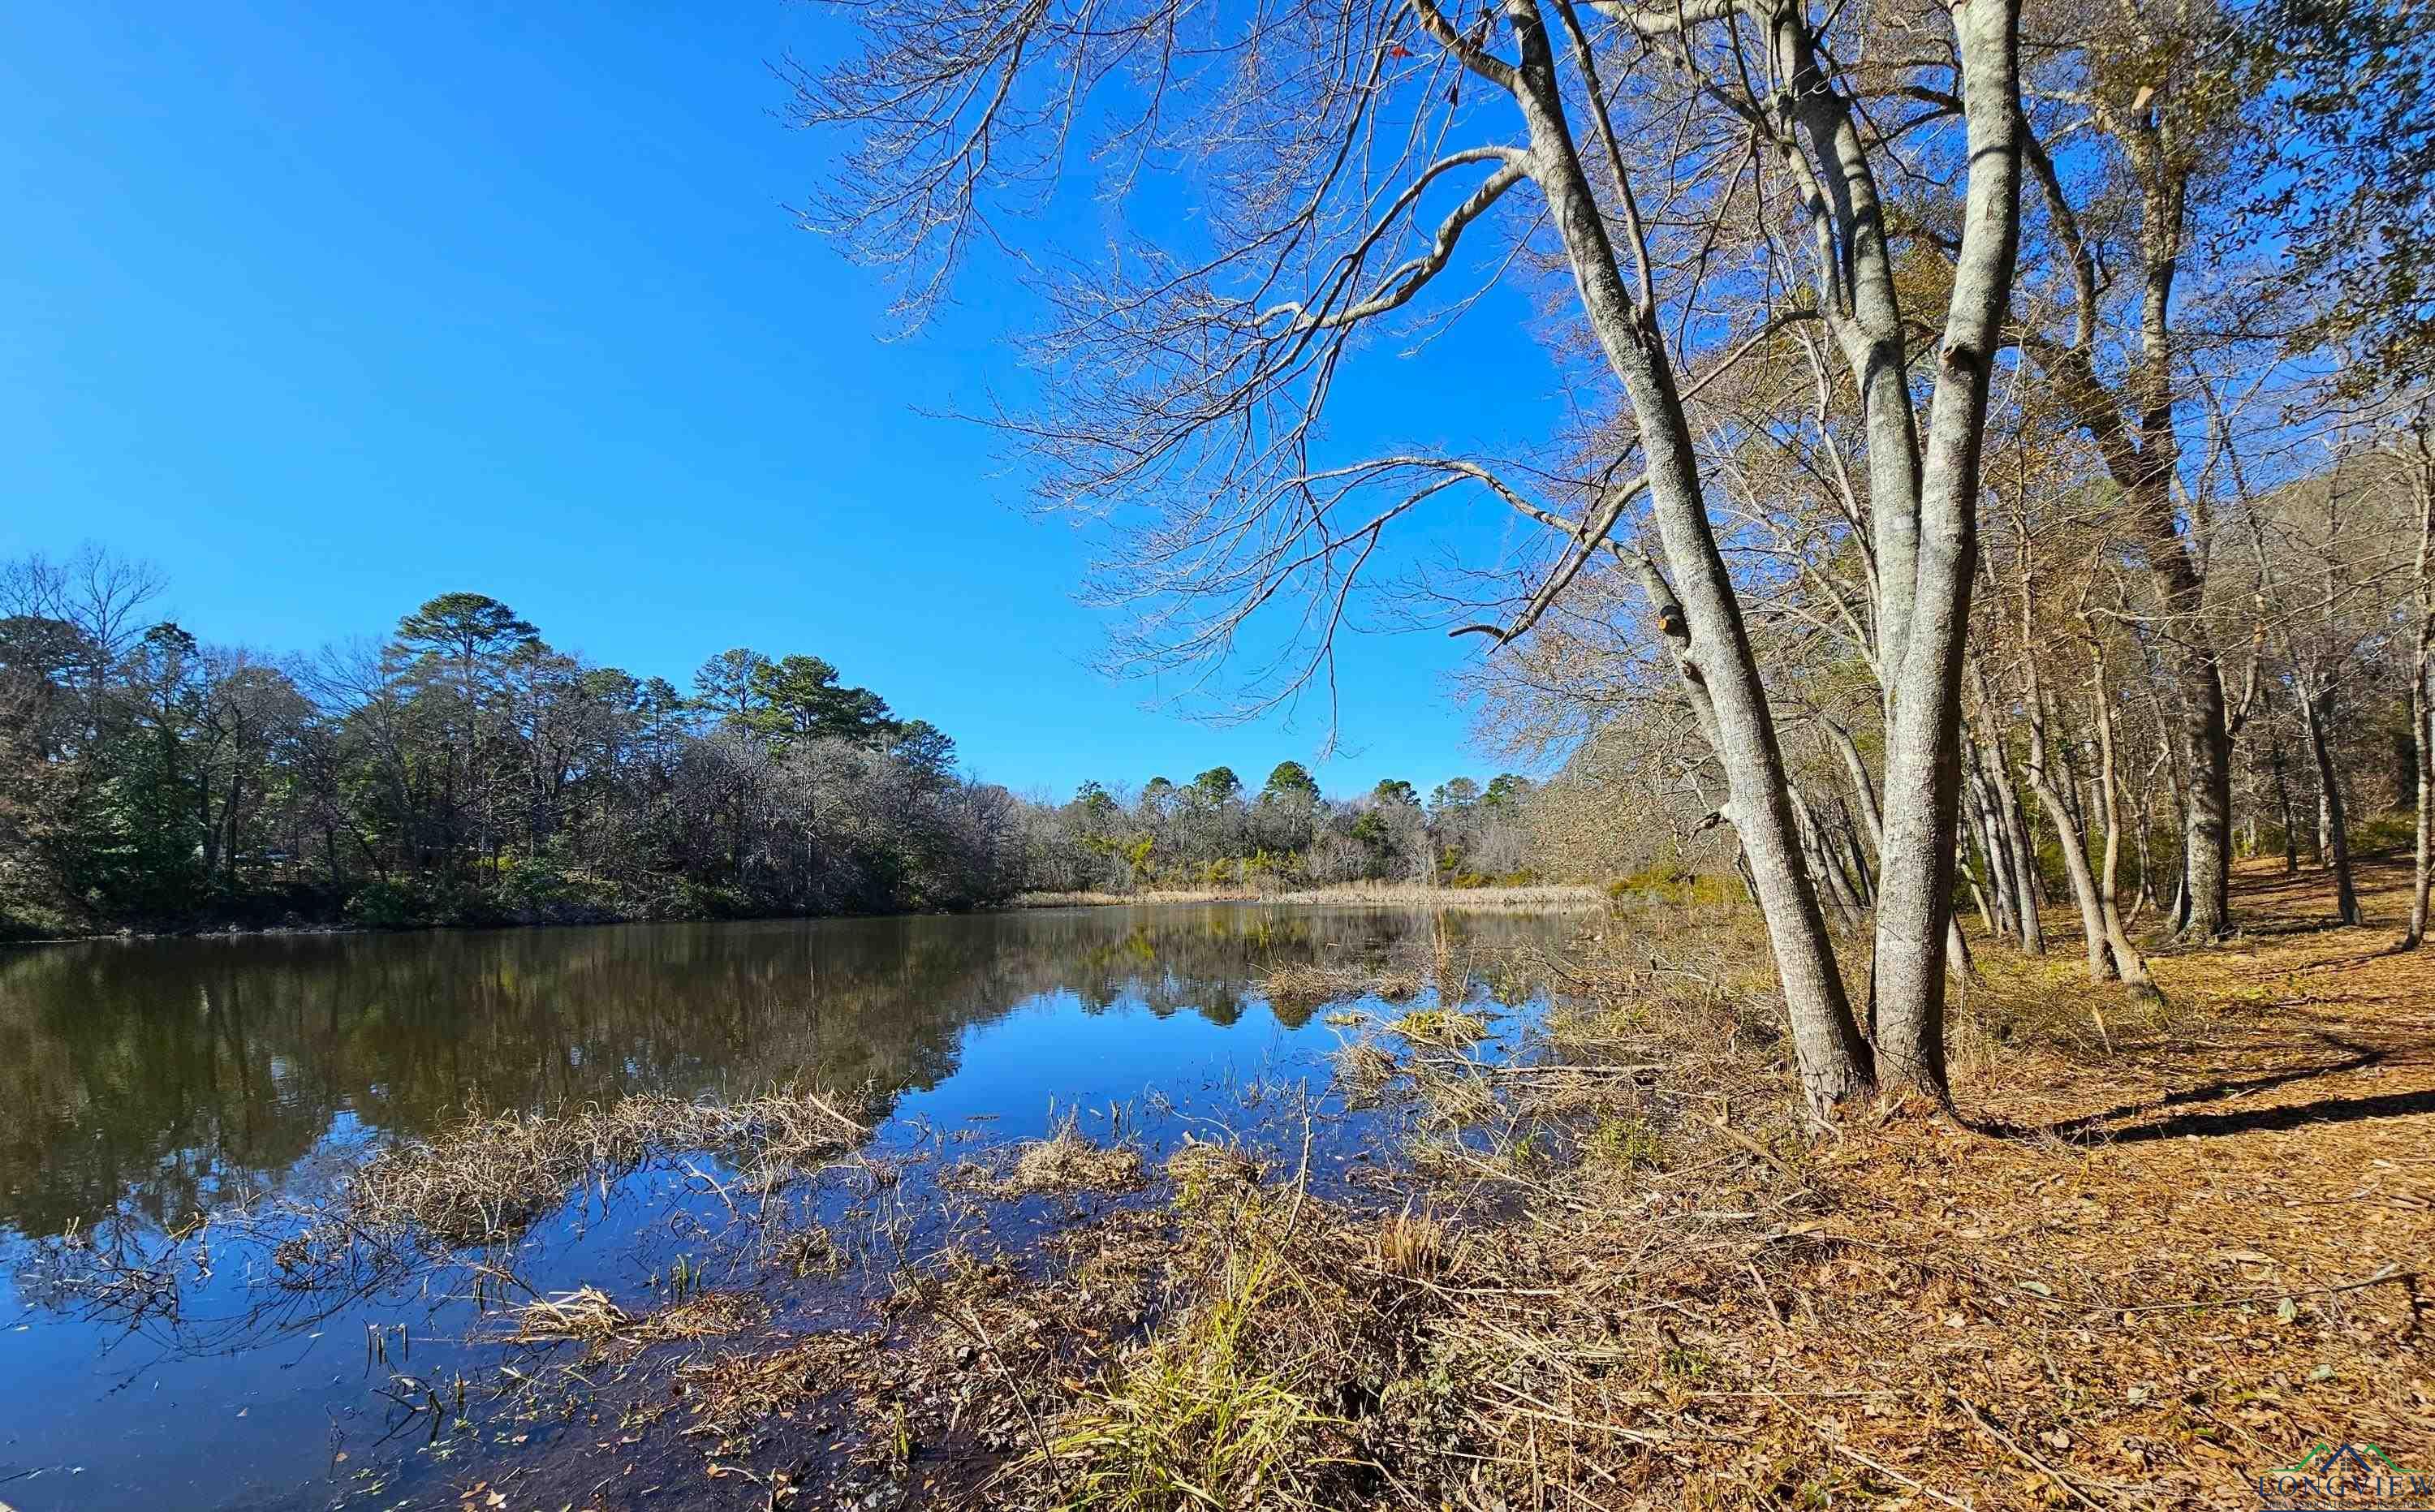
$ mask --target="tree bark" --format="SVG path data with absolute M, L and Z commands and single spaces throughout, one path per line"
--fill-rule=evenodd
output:
M 2320 782 L 2321 805 L 2327 843 L 2326 851 L 2335 881 L 2339 919 L 2346 925 L 2358 925 L 2363 921 L 2357 897 L 2347 838 L 2346 814 L 2327 728 L 2336 685 L 2329 679 L 2320 683 L 2312 679 L 2302 682 L 2306 726 Z
M 1953 840 L 1960 803 L 1962 671 L 1975 565 L 1980 453 L 1996 341 L 2007 313 L 2019 237 L 2020 123 L 2016 3 L 1974 0 L 1950 10 L 1959 46 L 1969 168 L 1961 242 L 1936 371 L 1923 465 L 1917 585 L 1892 696 L 1893 714 L 1888 732 L 1884 863 L 1876 921 L 1877 1057 L 1880 1079 L 1949 1103 L 1944 1039 L 1945 956 L 1955 861 Z
M 2403 950 L 2416 950 L 2427 936 L 2431 885 L 2435 880 L 2435 444 L 2430 444 L 2430 423 L 2424 410 L 2409 432 L 2414 450 L 2412 482 L 2420 517 L 2415 576 L 2419 615 L 2415 637 L 2411 694 L 2412 737 L 2416 747 L 2416 814 L 2412 895 Z
M 1526 166 L 1545 196 L 1592 331 L 1633 409 L 1649 485 L 1651 512 L 1684 620 L 1667 643 L 1681 679 L 1704 716 L 1731 794 L 1728 807 L 1748 861 L 1786 998 L 1805 1101 L 1822 1120 L 1875 1087 L 1871 1061 L 1836 963 L 1822 913 L 1801 857 L 1784 760 L 1734 588 L 1704 507 L 1688 422 L 1652 311 L 1636 305 L 1626 286 L 1606 225 L 1577 151 L 1549 41 L 1535 0 L 1507 0 L 1521 60 L 1513 92 L 1532 141 Z

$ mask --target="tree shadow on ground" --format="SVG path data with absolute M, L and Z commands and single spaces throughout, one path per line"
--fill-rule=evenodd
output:
M 2111 1137 L 2110 1143 L 2126 1144 L 2185 1137 L 2201 1138 L 2253 1132 L 2287 1130 L 2317 1124 L 2336 1124 L 2435 1113 L 2435 1089 L 2356 1098 L 2330 1098 L 2299 1104 L 2285 1104 L 2245 1110 L 2184 1114 L 2127 1129 Z
M 2288 1066 L 2263 1074 L 2217 1080 L 2058 1122 L 2035 1124 L 1995 1120 L 1967 1124 L 1976 1132 L 1994 1138 L 2056 1140 L 2074 1144 L 2140 1143 L 2186 1135 L 2228 1134 L 2318 1122 L 2337 1122 L 2435 1110 L 2435 1091 L 2355 1100 L 2331 1099 L 2236 1112 L 2187 1113 L 2116 1130 L 2109 1125 L 2172 1108 L 2247 1096 L 2318 1078 L 2370 1069 L 2388 1059 L 2390 1048 L 2360 1043 L 2319 1030 L 2306 1036 L 2318 1046 L 2342 1053 L 2338 1059 Z M 2352 1106 L 2370 1109 L 2357 1114 L 2340 1111 Z M 2316 1116 L 2306 1116 L 2307 1109 L 2322 1109 Z

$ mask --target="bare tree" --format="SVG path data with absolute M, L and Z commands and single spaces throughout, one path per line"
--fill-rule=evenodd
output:
M 1010 189 L 1052 193 L 1071 139 L 1087 133 L 1122 191 L 1165 162 L 1190 162 L 1197 218 L 1048 283 L 1047 410 L 998 417 L 1028 443 L 1048 502 L 1089 509 L 1151 506 L 1100 591 L 1140 614 L 1124 646 L 1131 667 L 1203 679 L 1242 651 L 1264 611 L 1287 615 L 1290 651 L 1256 655 L 1245 670 L 1250 707 L 1271 707 L 1326 680 L 1354 590 L 1388 530 L 1431 501 L 1479 498 L 1555 531 L 1556 562 L 1494 640 L 1523 636 L 1597 558 L 1623 563 L 1653 604 L 1664 653 L 1718 763 L 1783 981 L 1808 1101 L 1822 1116 L 1885 1078 L 1945 1096 L 1942 1006 L 1959 770 L 1960 681 L 1975 544 L 1978 447 L 2018 238 L 2016 8 L 1980 3 L 1884 20 L 1888 45 L 1915 41 L 1933 106 L 1900 134 L 1874 128 L 1815 16 L 1795 0 L 1701 0 L 1685 8 L 1513 0 L 1469 14 L 1423 0 L 1376 7 L 1339 0 L 1209 11 L 1169 0 L 1040 0 L 1008 11 L 934 0 L 853 6 L 864 51 L 838 67 L 796 70 L 801 120 L 853 130 L 856 145 L 812 219 L 903 274 L 911 310 L 935 301 Z M 1703 488 L 1691 403 L 1702 387 L 1803 322 L 1825 329 L 1858 397 L 1888 713 L 1883 858 L 1876 913 L 1874 1065 L 1846 997 L 1810 869 L 1763 676 Z M 1365 339 L 1399 321 L 1457 319 L 1513 269 L 1548 268 L 1569 291 L 1559 306 L 1615 397 L 1619 439 L 1611 464 L 1549 494 L 1494 460 L 1413 446 L 1338 458 L 1321 421 Z M 1911 335 L 1880 170 L 1907 150 L 1909 168 L 1947 185 L 1951 285 L 1924 421 L 1913 406 Z M 1485 259 L 1475 244 L 1501 213 L 1519 209 Z
M 2185 784 L 2182 925 L 2193 938 L 2213 938 L 2228 927 L 2234 717 L 2208 610 L 2207 576 L 2214 544 L 2204 507 L 2187 489 L 2181 421 L 2188 392 L 2183 307 L 2191 254 L 2194 205 L 2222 175 L 2252 89 L 2228 15 L 2213 4 L 2165 8 L 2096 0 L 2041 12 L 2035 120 L 2025 120 L 2024 148 L 2045 215 L 2035 263 L 2056 294 L 2053 321 L 2024 321 L 2016 333 L 2063 412 L 2085 437 L 2122 499 L 2123 517 L 2153 583 Z M 2069 178 L 2046 142 L 2075 137 L 2096 143 L 2113 171 Z
M 2403 950 L 2416 950 L 2427 936 L 2431 872 L 2435 870 L 2435 415 L 2424 402 L 2411 412 L 2393 446 L 2405 465 L 2417 517 L 2413 579 L 2416 617 L 2410 663 L 2410 736 L 2416 755 L 2412 893 Z

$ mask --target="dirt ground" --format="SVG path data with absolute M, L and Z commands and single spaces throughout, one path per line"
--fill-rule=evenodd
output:
M 2170 1006 L 2157 1018 L 2103 1033 L 2113 1051 L 2064 1035 L 1974 1055 L 1955 1089 L 1963 1122 L 1906 1121 L 1822 1154 L 1817 1175 L 1836 1191 L 1822 1251 L 1777 1261 L 1772 1287 L 1814 1324 L 1787 1330 L 1780 1351 L 1742 1361 L 1753 1389 L 1864 1393 L 1785 1400 L 1762 1417 L 1790 1450 L 1797 1420 L 1863 1490 L 1980 1505 L 2258 1506 L 2252 1476 L 2303 1460 L 2316 1444 L 2373 1443 L 2403 1469 L 2435 1471 L 2435 1354 L 2427 1349 L 2428 1267 L 2435 1249 L 2435 954 L 2392 954 L 2406 906 L 2407 869 L 2390 862 L 2365 868 L 2366 927 L 2334 928 L 2323 875 L 2245 870 L 2236 896 L 2243 934 L 2230 943 L 2161 955 L 2152 964 Z M 1989 960 L 1989 969 L 2121 1021 L 2118 990 L 2085 986 L 2079 961 L 2059 954 L 2040 963 Z M 1766 1331 L 1729 1331 L 1746 1350 Z

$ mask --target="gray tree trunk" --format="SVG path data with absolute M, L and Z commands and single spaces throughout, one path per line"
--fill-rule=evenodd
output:
M 1786 999 L 1805 1100 L 1822 1119 L 1875 1086 L 1869 1057 L 1835 960 L 1823 916 L 1802 860 L 1784 760 L 1734 588 L 1704 507 L 1688 422 L 1652 310 L 1636 305 L 1625 283 L 1607 227 L 1577 151 L 1548 36 L 1534 0 L 1507 0 L 1521 60 L 1514 92 L 1531 140 L 1527 171 L 1543 191 L 1592 331 L 1632 406 L 1646 466 L 1652 515 L 1683 617 L 1681 631 L 1667 639 L 1680 676 L 1706 714 L 1730 792 L 1729 813 L 1742 843 Z
M 1954 284 L 1937 360 L 1922 476 L 1917 587 L 1891 691 L 1893 714 L 1888 732 L 1884 858 L 1875 933 L 1879 1078 L 1949 1102 L 1944 1039 L 1945 961 L 1960 779 L 1961 685 L 1975 559 L 1980 453 L 1996 342 L 2007 313 L 2019 236 L 2020 120 L 2016 4 L 1977 1 L 1951 10 L 1959 44 L 1969 172 Z
M 2306 727 L 2319 778 L 2326 852 L 2335 882 L 2339 918 L 2345 925 L 2359 925 L 2363 920 L 2356 891 L 2348 843 L 2346 816 L 2327 727 L 2336 688 L 2330 679 L 2320 682 L 2313 679 L 2301 681 Z
M 2402 949 L 2414 950 L 2426 940 L 2429 923 L 2430 885 L 2435 879 L 2435 445 L 2430 445 L 2430 427 L 2423 413 L 2410 434 L 2414 448 L 2413 488 L 2419 509 L 2419 539 L 2416 557 L 2416 581 L 2419 619 L 2415 636 L 2411 695 L 2412 734 L 2416 748 L 2416 815 L 2412 891 L 2408 926 Z

